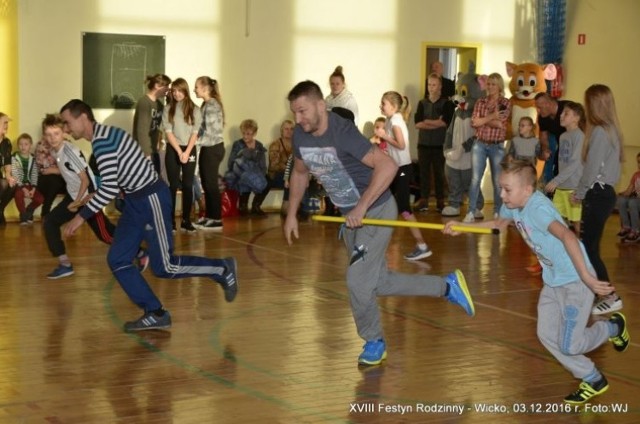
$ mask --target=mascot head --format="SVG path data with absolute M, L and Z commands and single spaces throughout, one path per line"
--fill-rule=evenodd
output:
M 554 80 L 556 77 L 556 69 L 553 64 L 543 65 L 532 63 L 515 64 L 510 62 L 506 62 L 507 75 L 511 78 L 509 86 L 512 96 L 520 100 L 534 100 L 536 93 L 547 92 L 547 86 L 545 80 Z
M 486 87 L 487 75 L 477 75 L 475 72 L 475 66 L 472 64 L 469 69 L 469 73 L 463 75 L 459 77 L 456 83 L 456 93 L 452 98 L 452 100 L 457 107 L 458 110 L 472 112 L 476 101 L 484 96 L 484 91 Z

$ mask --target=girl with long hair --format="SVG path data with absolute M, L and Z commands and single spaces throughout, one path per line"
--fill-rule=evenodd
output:
M 201 107 L 202 121 L 198 134 L 199 156 L 198 167 L 205 200 L 205 216 L 199 219 L 195 224 L 202 230 L 218 231 L 222 230 L 221 201 L 221 195 L 218 183 L 219 168 L 225 154 L 223 131 L 225 122 L 224 109 L 217 81 L 207 76 L 202 76 L 196 79 L 195 90 L 196 97 L 204 100 Z
M 169 107 L 165 108 L 163 115 L 163 125 L 168 143 L 165 160 L 166 169 L 172 198 L 172 219 L 175 231 L 175 211 L 177 190 L 182 189 L 182 215 L 181 230 L 191 233 L 197 231 L 190 220 L 193 201 L 193 187 L 197 156 L 195 146 L 202 120 L 202 116 L 199 107 L 190 99 L 188 83 L 182 78 L 178 78 L 171 84 L 171 97 L 169 103 Z

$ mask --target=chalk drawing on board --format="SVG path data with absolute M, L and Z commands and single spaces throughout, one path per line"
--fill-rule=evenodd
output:
M 111 93 L 112 103 L 115 108 L 131 108 L 135 104 L 137 97 L 132 93 L 138 93 L 141 91 L 140 86 L 144 84 L 145 77 L 147 72 L 147 47 L 141 44 L 135 43 L 118 43 L 112 45 L 111 58 Z

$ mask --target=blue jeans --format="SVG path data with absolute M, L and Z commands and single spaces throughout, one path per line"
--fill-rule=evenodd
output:
M 472 177 L 469 192 L 469 198 L 470 212 L 473 206 L 477 204 L 478 198 L 481 188 L 482 178 L 485 172 L 487 158 L 490 163 L 494 195 L 494 213 L 498 213 L 502 204 L 498 179 L 501 172 L 501 168 L 500 164 L 505 156 L 504 143 L 486 144 L 476 139 L 472 148 Z

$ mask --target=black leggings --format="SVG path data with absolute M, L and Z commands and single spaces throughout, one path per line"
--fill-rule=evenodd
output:
M 175 222 L 175 212 L 177 192 L 178 188 L 182 190 L 182 221 L 190 222 L 191 211 L 193 202 L 193 187 L 197 156 L 195 147 L 192 149 L 189 159 L 185 164 L 181 163 L 178 154 L 173 148 L 169 146 L 166 151 L 165 163 L 167 175 L 169 183 L 172 201 L 172 221 Z M 180 146 L 183 152 L 187 146 Z
M 582 223 L 581 227 L 582 239 L 588 257 L 595 270 L 598 280 L 603 281 L 610 281 L 606 267 L 600 256 L 600 244 L 605 225 L 615 206 L 616 202 L 616 194 L 614 188 L 609 185 L 600 186 L 599 184 L 595 184 L 586 194 L 582 204 Z
M 66 184 L 63 178 L 60 174 L 40 174 L 38 178 L 37 190 L 41 192 L 44 199 L 41 211 L 41 217 L 46 216 L 51 210 L 52 205 L 55 199 L 58 194 L 66 194 Z
M 3 214 L 6 207 L 11 201 L 13 198 L 15 190 L 15 187 L 10 187 L 7 179 L 0 178 L 0 215 Z
M 225 154 L 225 148 L 223 142 L 212 146 L 204 146 L 200 148 L 199 161 L 199 170 L 202 186 L 204 193 L 206 213 L 206 217 L 210 219 L 221 220 L 221 195 L 218 183 L 219 168 Z

